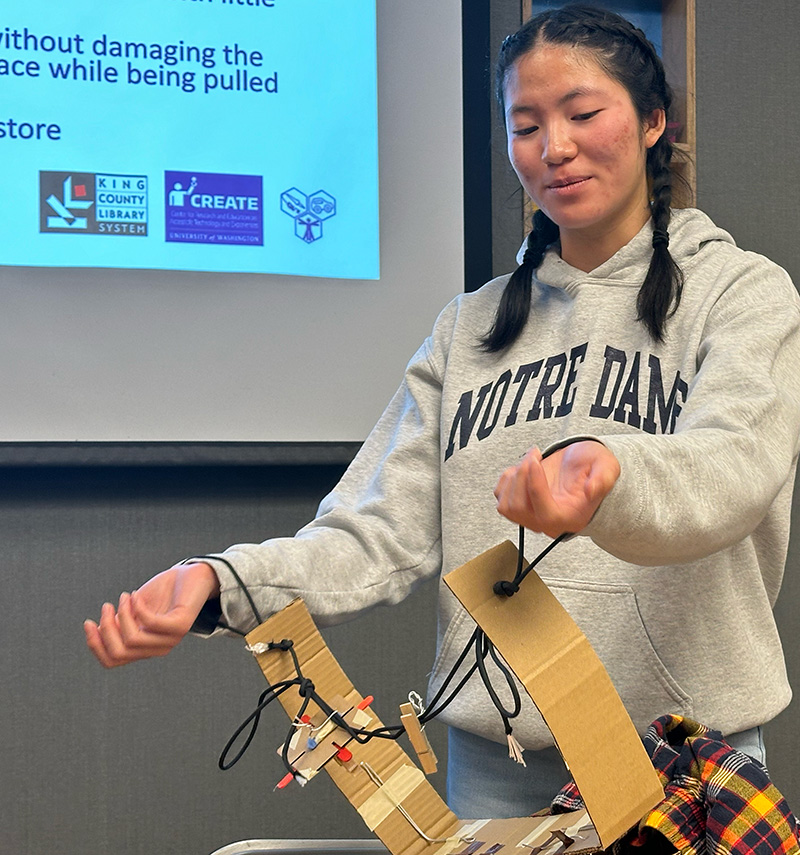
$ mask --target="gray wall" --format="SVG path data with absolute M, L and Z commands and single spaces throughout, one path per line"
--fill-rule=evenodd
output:
M 271 708 L 251 749 L 232 771 L 219 772 L 216 759 L 228 738 L 254 706 L 266 682 L 241 641 L 188 639 L 168 657 L 109 672 L 99 667 L 84 647 L 82 621 L 97 616 L 103 598 L 111 600 L 177 559 L 229 543 L 292 533 L 313 514 L 318 500 L 338 479 L 340 467 L 274 467 L 214 468 L 94 468 L 4 469 L 0 478 L 0 540 L 3 544 L 4 614 L 0 629 L 0 684 L 4 698 L 0 710 L 0 854 L 37 855 L 108 852 L 117 855 L 206 855 L 226 843 L 250 837 L 366 837 L 362 821 L 323 774 L 309 785 L 314 792 L 293 787 L 275 794 L 271 791 L 284 772 L 274 751 L 285 736 L 288 720 L 278 707 Z M 434 646 L 433 590 L 423 588 L 390 614 L 380 608 L 359 623 L 326 631 L 337 657 L 363 694 L 374 693 L 377 713 L 388 722 L 398 721 L 398 706 L 411 688 L 424 692 Z M 430 728 L 440 747 L 445 728 L 434 724 Z
M 171 657 L 111 672 L 100 670 L 84 649 L 81 621 L 97 614 L 102 598 L 113 598 L 179 557 L 233 542 L 291 533 L 308 517 L 341 470 L 325 467 L 52 468 L 3 469 L 0 479 L 0 537 L 3 543 L 4 614 L 0 629 L 2 703 L 0 707 L 0 854 L 37 855 L 107 852 L 117 855 L 204 855 L 232 840 L 253 837 L 365 837 L 362 824 L 322 775 L 311 784 L 316 792 L 271 791 L 281 772 L 273 753 L 284 726 L 283 713 L 270 712 L 252 749 L 230 773 L 216 770 L 216 759 L 226 739 L 251 708 L 265 683 L 239 642 L 187 640 Z M 800 116 L 797 112 L 799 6 L 792 0 L 745 6 L 721 0 L 702 0 L 698 14 L 699 203 L 743 245 L 780 260 L 800 281 L 797 204 Z M 433 590 L 423 588 L 397 610 L 377 611 L 361 622 L 326 633 L 340 661 L 362 691 L 376 693 L 378 713 L 393 720 L 408 688 L 424 689 L 433 647 Z M 800 807 L 799 705 L 795 704 L 766 729 L 772 775 L 795 809 Z M 800 546 L 793 543 L 784 590 L 777 610 L 794 686 L 800 686 L 796 639 L 800 628 Z M 495 266 L 507 270 L 522 231 L 520 212 L 497 181 Z M 515 1 L 495 0 L 494 30 L 503 35 L 519 19 Z M 442 730 L 430 725 L 441 753 Z
M 797 199 L 800 194 L 800 114 L 796 108 L 800 91 L 800 5 L 793 0 L 774 0 L 765 4 L 732 3 L 728 0 L 702 0 L 698 4 L 698 204 L 743 247 L 763 253 L 784 266 L 800 284 L 800 216 Z M 800 704 L 796 699 L 787 710 L 765 728 L 770 774 L 795 811 L 800 811 Z M 796 495 L 793 519 L 794 531 L 783 589 L 775 611 L 785 650 L 790 679 L 796 693 L 800 690 L 800 607 L 800 502 Z

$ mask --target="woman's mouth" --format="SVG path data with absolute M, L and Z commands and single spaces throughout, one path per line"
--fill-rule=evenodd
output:
M 547 185 L 547 189 L 552 192 L 556 193 L 560 195 L 578 191 L 591 179 L 587 176 L 575 176 L 571 177 L 561 178 L 554 181 Z

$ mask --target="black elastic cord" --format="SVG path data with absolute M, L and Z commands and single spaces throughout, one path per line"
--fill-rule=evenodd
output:
M 224 747 L 218 762 L 219 768 L 226 771 L 236 764 L 244 754 L 252 741 L 258 728 L 261 714 L 265 708 L 285 691 L 297 684 L 303 679 L 299 671 L 299 663 L 291 640 L 285 639 L 279 642 L 271 642 L 267 645 L 269 650 L 275 650 L 288 651 L 292 657 L 299 677 L 292 680 L 284 680 L 269 686 L 261 693 L 257 706 L 235 731 Z M 251 728 L 240 750 L 230 762 L 226 762 L 227 755 L 249 723 Z
M 473 664 L 466 674 L 437 709 L 436 705 L 463 662 L 481 630 L 477 626 L 476 628 L 434 697 L 420 716 L 419 720 L 423 724 L 437 716 L 445 709 L 477 669 L 477 663 Z
M 246 637 L 247 633 L 237 628 L 231 626 L 224 621 L 221 618 L 217 620 L 217 627 L 231 632 L 238 635 L 242 637 Z
M 519 591 L 519 586 L 532 569 L 542 561 L 558 544 L 571 537 L 571 533 L 563 533 L 551 542 L 535 559 L 522 569 L 522 558 L 524 546 L 524 528 L 519 525 L 519 542 L 517 571 L 513 580 L 500 580 L 493 585 L 494 594 L 510 597 Z
M 510 735 L 512 731 L 510 720 L 518 716 L 521 710 L 521 698 L 513 674 L 497 652 L 493 644 L 480 627 L 476 627 L 432 700 L 418 717 L 421 724 L 425 724 L 441 713 L 454 699 L 477 670 L 491 699 L 502 719 L 506 734 Z M 371 731 L 350 726 L 340 713 L 329 705 L 317 694 L 313 682 L 303 675 L 292 640 L 284 639 L 279 642 L 268 642 L 267 652 L 276 650 L 290 653 L 296 674 L 295 678 L 270 685 L 260 696 L 257 706 L 236 730 L 225 746 L 219 758 L 219 769 L 228 770 L 240 760 L 253 740 L 263 711 L 272 701 L 293 686 L 297 686 L 302 702 L 295 720 L 303 715 L 312 700 L 326 716 L 358 743 L 364 744 L 373 738 L 397 739 L 406 730 L 403 725 L 381 727 Z M 496 594 L 510 596 L 517 592 L 521 583 L 531 570 L 558 544 L 572 535 L 565 533 L 554 540 L 525 568 L 523 559 L 524 529 L 520 525 L 518 559 L 514 580 L 499 582 L 493 587 Z M 513 708 L 509 710 L 504 706 L 491 681 L 484 661 L 489 655 L 505 679 L 513 700 Z M 226 564 L 247 598 L 259 625 L 263 621 L 247 588 L 228 561 L 218 556 L 197 556 L 195 560 L 219 560 Z M 475 660 L 455 687 L 442 699 L 448 687 L 471 649 L 475 651 Z M 288 758 L 291 741 L 296 731 L 294 720 L 280 752 L 283 763 L 293 776 L 297 775 Z M 231 761 L 227 761 L 227 755 L 249 724 L 250 729 L 241 748 Z
M 224 747 L 219 758 L 218 765 L 221 770 L 226 771 L 234 766 L 245 753 L 253 739 L 257 730 L 261 714 L 266 707 L 281 694 L 296 683 L 293 681 L 283 681 L 282 683 L 271 685 L 260 695 L 257 707 L 242 723 L 235 731 Z M 230 762 L 225 761 L 234 744 L 245 729 L 252 722 L 251 728 L 240 750 Z
M 480 636 L 475 643 L 477 667 L 482 680 L 493 703 L 500 714 L 507 734 L 512 731 L 508 720 L 518 716 L 521 709 L 521 699 L 517 688 L 509 669 L 500 660 L 491 642 L 482 631 Z M 485 660 L 489 653 L 505 678 L 511 692 L 514 703 L 514 710 L 507 710 L 504 706 L 492 684 L 486 669 Z
M 229 561 L 217 555 L 202 555 L 195 556 L 183 562 L 184 563 L 198 561 L 210 561 L 214 560 L 222 562 L 227 567 L 245 596 L 249 604 L 258 625 L 262 624 L 264 621 L 248 589 L 244 584 L 240 576 Z M 232 629 L 228 626 L 224 626 L 220 623 L 219 625 L 227 629 Z
M 219 769 L 226 771 L 233 767 L 241 758 L 249 747 L 259 726 L 261 714 L 268 705 L 291 687 L 296 686 L 302 699 L 301 705 L 295 716 L 295 720 L 300 719 L 305 713 L 311 700 L 335 724 L 347 732 L 350 737 L 363 744 L 373 738 L 397 739 L 405 730 L 404 725 L 386 726 L 371 731 L 361 728 L 355 728 L 348 724 L 340 712 L 331 707 L 317 692 L 313 682 L 303 675 L 292 640 L 284 639 L 279 642 L 268 642 L 267 652 L 273 651 L 290 652 L 297 677 L 270 685 L 261 693 L 257 706 L 237 728 L 223 749 L 218 762 Z M 296 771 L 289 761 L 288 755 L 291 741 L 296 731 L 293 722 L 281 750 L 281 758 L 288 771 L 295 776 Z M 251 727 L 240 749 L 231 760 L 227 760 L 228 755 L 236 742 L 249 726 Z

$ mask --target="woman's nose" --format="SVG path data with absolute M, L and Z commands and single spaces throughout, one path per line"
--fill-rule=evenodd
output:
M 545 135 L 542 153 L 542 159 L 545 163 L 555 165 L 563 162 L 575 156 L 577 149 L 568 128 L 559 123 L 547 129 Z

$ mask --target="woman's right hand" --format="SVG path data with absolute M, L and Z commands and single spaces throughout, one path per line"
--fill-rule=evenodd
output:
M 131 594 L 123 593 L 116 608 L 110 602 L 103 605 L 99 624 L 89 619 L 84 624 L 87 643 L 93 654 L 104 667 L 111 668 L 141 659 L 163 656 L 170 652 L 189 631 L 207 600 L 219 595 L 219 580 L 210 565 L 200 562 L 177 565 L 155 576 Z

